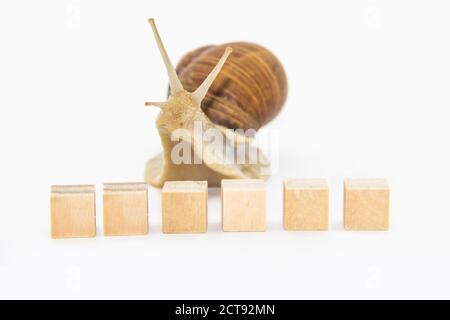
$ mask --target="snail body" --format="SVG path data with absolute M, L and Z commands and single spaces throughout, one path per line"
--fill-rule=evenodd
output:
M 268 178 L 271 166 L 260 150 L 254 146 L 252 136 L 231 129 L 251 129 L 255 131 L 275 117 L 281 109 L 287 94 L 287 83 L 284 71 L 278 60 L 267 50 L 257 45 L 248 43 L 234 43 L 226 45 L 202 47 L 184 56 L 176 69 L 172 65 L 161 40 L 153 19 L 149 19 L 154 35 L 169 77 L 170 90 L 168 100 L 164 102 L 147 102 L 146 106 L 155 106 L 161 108 L 156 124 L 163 148 L 163 153 L 148 161 L 145 172 L 145 180 L 153 186 L 161 187 L 165 181 L 184 180 L 206 180 L 210 186 L 220 186 L 221 179 L 241 179 Z M 244 161 L 236 161 L 240 156 L 240 152 Z M 227 60 L 233 50 L 233 59 Z M 217 147 L 221 142 L 222 148 Z

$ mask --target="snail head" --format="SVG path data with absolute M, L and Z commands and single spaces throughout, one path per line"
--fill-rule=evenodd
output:
M 170 106 L 172 114 L 178 114 L 183 112 L 182 108 L 184 108 L 190 105 L 200 110 L 201 102 L 205 97 L 210 87 L 220 72 L 228 57 L 232 51 L 232 47 L 227 47 L 219 61 L 200 86 L 193 92 L 189 92 L 185 90 L 166 51 L 154 21 L 151 17 L 148 21 L 153 31 L 154 36 L 167 72 L 169 79 L 170 91 L 170 95 L 168 100 L 164 102 L 146 102 L 144 106 L 155 106 L 161 108 L 163 112 Z

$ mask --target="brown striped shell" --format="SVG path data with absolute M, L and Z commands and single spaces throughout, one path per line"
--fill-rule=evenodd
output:
M 241 42 L 202 47 L 186 54 L 178 64 L 176 70 L 183 86 L 189 92 L 195 91 L 219 61 L 226 47 L 230 47 L 234 50 L 211 87 L 201 105 L 203 112 L 215 123 L 234 129 L 258 129 L 269 122 L 279 113 L 287 98 L 287 78 L 283 67 L 278 59 L 268 50 L 257 44 Z

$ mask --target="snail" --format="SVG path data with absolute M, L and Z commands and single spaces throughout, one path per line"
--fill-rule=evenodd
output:
M 148 19 L 169 78 L 169 92 L 167 102 L 146 102 L 145 106 L 153 106 L 161 108 L 156 123 L 163 148 L 163 153 L 147 161 L 145 172 L 145 181 L 154 186 L 161 188 L 165 181 L 190 180 L 207 180 L 209 186 L 220 186 L 221 179 L 253 179 L 268 178 L 270 171 L 270 163 L 253 141 L 253 134 L 277 115 L 283 106 L 287 96 L 287 80 L 285 72 L 280 62 L 270 51 L 256 44 L 241 42 L 199 48 L 185 55 L 175 69 L 168 56 L 153 19 Z

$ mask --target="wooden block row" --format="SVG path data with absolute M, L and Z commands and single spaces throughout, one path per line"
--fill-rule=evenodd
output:
M 147 196 L 148 186 L 144 183 L 119 183 L 115 184 L 109 183 L 104 185 L 103 196 L 103 223 L 104 235 L 109 236 L 144 235 L 148 233 L 148 194 Z M 51 234 L 53 238 L 63 238 L 94 237 L 96 234 L 96 221 L 95 188 L 92 184 L 84 186 L 52 186 L 51 191 Z
M 390 194 L 389 187 L 385 179 L 349 179 L 344 181 L 344 228 L 347 230 L 360 230 L 383 231 L 389 229 Z M 329 202 L 329 190 L 326 181 L 321 179 L 298 179 L 294 180 L 286 180 L 284 186 L 284 208 L 283 213 L 284 228 L 287 230 L 328 230 Z
M 103 189 L 103 227 L 105 236 L 144 235 L 148 233 L 148 186 L 144 183 L 107 183 Z M 162 228 L 164 233 L 206 233 L 208 221 L 207 206 L 208 189 L 207 182 L 185 181 L 165 182 L 162 192 Z M 329 189 L 325 179 L 293 179 L 284 181 L 283 214 L 283 225 L 285 230 L 328 230 L 329 220 Z M 261 232 L 266 230 L 266 188 L 263 180 L 223 180 L 221 185 L 222 207 L 222 230 L 228 232 Z M 95 187 L 90 185 L 78 186 L 52 186 L 51 191 L 51 233 L 53 238 L 94 237 L 96 233 L 95 214 Z M 344 181 L 344 226 L 346 230 L 389 230 L 389 188 L 386 181 L 381 179 L 354 179 Z

